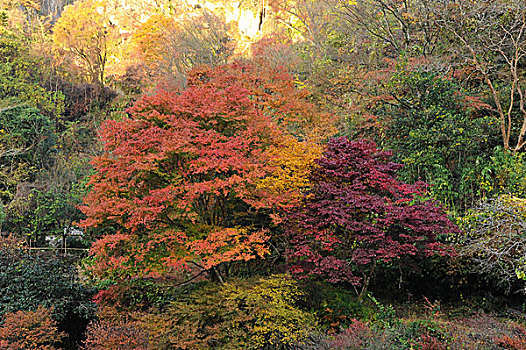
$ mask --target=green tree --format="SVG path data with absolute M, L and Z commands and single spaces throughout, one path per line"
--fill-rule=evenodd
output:
M 2 244 L 0 248 L 0 301 L 0 315 L 21 310 L 36 310 L 40 304 L 46 307 L 53 307 L 53 318 L 59 321 L 75 318 L 88 319 L 93 316 L 94 306 L 91 300 L 94 290 L 80 283 L 74 264 L 66 259 L 34 252 L 30 252 L 21 244 L 2 237 Z
M 443 56 L 451 59 L 448 64 L 463 68 L 480 83 L 485 84 L 485 91 L 492 102 L 492 107 L 491 111 L 498 121 L 498 126 L 501 136 L 501 144 L 505 150 L 511 150 L 514 154 L 526 145 L 526 111 L 524 105 L 526 101 L 526 95 L 524 91 L 524 67 L 523 63 L 526 53 L 526 3 L 521 0 L 494 0 L 460 1 L 438 0 L 432 2 L 432 16 L 436 18 L 436 25 L 443 30 L 442 38 L 446 38 L 448 53 Z
M 32 241 L 32 245 L 45 246 L 47 237 L 51 237 L 60 238 L 63 243 L 67 238 L 71 229 L 75 227 L 74 223 L 85 218 L 77 207 L 82 201 L 83 189 L 81 185 L 73 183 L 73 188 L 69 189 L 64 188 L 62 192 L 55 189 L 39 187 L 35 188 L 26 199 L 29 203 L 23 210 L 11 212 L 9 219 L 6 223 L 7 230 L 15 233 L 20 236 L 27 237 Z M 88 243 L 81 241 L 75 241 L 75 245 L 81 244 L 83 247 Z
M 33 182 L 40 170 L 50 167 L 53 163 L 53 155 L 55 151 L 56 137 L 54 130 L 54 124 L 47 116 L 40 114 L 39 110 L 25 105 L 16 106 L 0 109 L 0 200 L 8 206 L 15 196 L 17 185 L 23 182 Z
M 43 55 L 31 48 L 32 42 L 24 35 L 0 26 L 0 111 L 4 108 L 25 104 L 37 108 L 45 115 L 58 119 L 64 111 L 64 95 L 58 90 L 56 82 L 57 78 L 50 58 Z
M 380 94 L 371 111 L 385 127 L 378 140 L 384 148 L 393 150 L 396 160 L 405 166 L 399 171 L 404 181 L 413 182 L 421 180 L 431 185 L 430 191 L 433 196 L 449 207 L 462 210 L 472 205 L 483 190 L 480 186 L 482 169 L 490 163 L 490 154 L 499 141 L 495 118 L 481 112 L 476 108 L 483 103 L 467 93 L 454 78 L 443 75 L 437 72 L 414 69 L 409 66 L 398 66 L 385 84 L 384 96 Z

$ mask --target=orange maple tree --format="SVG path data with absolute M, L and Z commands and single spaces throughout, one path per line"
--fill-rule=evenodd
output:
M 324 113 L 313 103 L 309 101 L 311 95 L 308 89 L 298 89 L 293 75 L 285 68 L 275 65 L 271 58 L 265 56 L 267 52 L 264 47 L 269 43 L 263 42 L 253 46 L 253 59 L 244 61 L 240 60 L 235 61 L 230 64 L 212 68 L 205 66 L 195 69 L 188 74 L 188 86 L 200 86 L 204 84 L 210 84 L 222 86 L 238 85 L 247 90 L 258 109 L 268 116 L 283 129 L 287 131 L 298 139 L 316 142 L 326 139 L 336 133 L 335 125 L 336 121 L 335 116 L 328 113 Z
M 89 267 L 95 276 L 116 278 L 125 276 L 156 275 L 179 270 L 189 270 L 189 265 L 218 274 L 216 266 L 233 261 L 248 260 L 267 253 L 268 225 L 251 219 L 259 213 L 294 201 L 301 186 L 289 185 L 295 178 L 283 176 L 283 170 L 287 165 L 279 151 L 309 149 L 307 145 L 294 140 L 286 130 L 286 119 L 291 119 L 293 108 L 283 101 L 275 101 L 282 96 L 265 90 L 263 82 L 259 87 L 256 81 L 248 82 L 244 78 L 248 66 L 234 64 L 229 66 L 195 71 L 189 76 L 187 89 L 177 93 L 163 92 L 145 97 L 129 110 L 130 119 L 106 122 L 101 133 L 106 152 L 93 161 L 97 173 L 90 180 L 91 189 L 82 208 L 87 217 L 82 225 L 115 234 L 104 234 L 92 247 L 92 263 Z M 264 179 L 273 177 L 283 181 L 287 190 L 265 185 Z M 291 162 L 295 168 L 308 167 L 314 156 L 303 162 Z M 292 157 L 303 157 L 305 152 L 294 151 Z

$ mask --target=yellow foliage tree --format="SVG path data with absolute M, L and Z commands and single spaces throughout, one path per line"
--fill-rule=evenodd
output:
M 176 24 L 173 18 L 163 13 L 151 15 L 142 25 L 141 24 L 133 36 L 133 41 L 138 54 L 145 63 L 151 66 L 156 67 L 168 48 L 166 48 L 167 34 L 176 30 Z
M 215 66 L 227 63 L 234 53 L 235 43 L 231 36 L 232 26 L 226 23 L 223 17 L 205 9 L 190 9 L 186 12 L 182 11 L 176 15 L 160 13 L 150 16 L 147 21 L 140 25 L 134 33 L 132 39 L 139 57 L 150 67 L 153 74 L 161 77 L 165 80 L 173 80 L 177 83 L 184 81 L 188 71 L 197 66 L 204 65 Z
M 90 83 L 103 86 L 105 78 L 105 71 L 108 64 L 119 60 L 118 47 L 120 41 L 118 23 L 115 23 L 114 17 L 111 13 L 110 8 L 105 0 L 81 0 L 65 7 L 64 11 L 53 29 L 53 42 L 61 49 L 73 56 L 75 64 Z

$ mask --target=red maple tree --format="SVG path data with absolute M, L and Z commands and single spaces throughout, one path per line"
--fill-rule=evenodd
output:
M 145 97 L 129 110 L 130 118 L 118 121 L 108 121 L 103 125 L 101 136 L 106 151 L 93 161 L 96 172 L 90 179 L 91 190 L 82 209 L 87 217 L 84 226 L 116 234 L 105 234 L 92 246 L 93 263 L 90 267 L 95 275 L 109 277 L 147 275 L 187 268 L 189 263 L 205 270 L 213 270 L 222 263 L 250 259 L 267 253 L 267 226 L 257 223 L 243 224 L 237 217 L 273 207 L 292 198 L 291 192 L 277 193 L 267 190 L 260 180 L 270 177 L 281 162 L 272 161 L 281 153 L 275 150 L 290 148 L 290 136 L 285 121 L 298 116 L 286 100 L 290 93 L 282 93 L 247 77 L 253 66 L 235 63 L 231 65 L 215 68 L 202 68 L 191 73 L 188 79 L 188 88 L 180 92 L 163 92 Z M 299 96 L 291 102 L 301 103 Z

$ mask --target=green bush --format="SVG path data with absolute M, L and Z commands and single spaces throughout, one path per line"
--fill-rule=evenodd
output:
M 3 237 L 0 244 L 0 315 L 21 310 L 26 311 L 36 310 L 39 305 L 49 308 L 53 308 L 53 318 L 60 322 L 66 322 L 71 319 L 83 319 L 88 320 L 94 316 L 95 305 L 91 300 L 94 290 L 80 283 L 74 264 L 65 258 L 28 251 L 19 244 L 14 243 Z
M 15 106 L 2 109 L 0 102 L 0 200 L 7 205 L 11 202 L 16 192 L 18 184 L 24 182 L 33 182 L 40 171 L 51 166 L 53 162 L 53 157 L 57 140 L 54 131 L 54 123 L 47 117 L 41 114 L 37 109 L 26 106 Z

